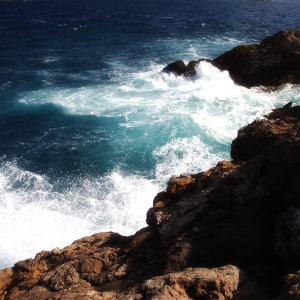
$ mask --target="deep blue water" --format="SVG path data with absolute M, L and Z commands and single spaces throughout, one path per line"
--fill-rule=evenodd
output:
M 229 159 L 230 144 L 239 128 L 264 114 L 274 107 L 292 101 L 299 103 L 299 86 L 286 86 L 276 92 L 267 94 L 256 88 L 250 90 L 234 85 L 226 72 L 222 73 L 205 63 L 200 65 L 197 77 L 192 79 L 177 78 L 160 72 L 165 65 L 179 59 L 188 60 L 215 57 L 239 44 L 255 43 L 281 29 L 299 28 L 300 1 L 199 0 L 174 1 L 158 0 L 63 1 L 59 0 L 30 0 L 23 2 L 0 2 L 0 228 L 0 268 L 11 265 L 17 260 L 33 256 L 38 251 L 66 245 L 79 237 L 98 231 L 114 230 L 126 234 L 132 234 L 145 224 L 145 215 L 156 193 L 164 189 L 169 176 L 206 170 L 222 159 Z

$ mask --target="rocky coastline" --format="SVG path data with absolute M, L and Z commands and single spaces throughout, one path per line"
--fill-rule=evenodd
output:
M 285 83 L 300 84 L 300 30 L 295 29 L 286 31 L 284 30 L 278 32 L 271 36 L 264 38 L 260 44 L 242 45 L 234 48 L 222 54 L 213 60 L 203 59 L 189 62 L 186 66 L 182 60 L 171 63 L 163 69 L 163 72 L 175 74 L 177 76 L 182 76 L 189 77 L 197 74 L 196 66 L 202 61 L 207 61 L 219 69 L 228 71 L 235 83 L 249 88 L 255 86 L 273 86 L 277 87 Z
M 262 120 L 256 120 L 239 130 L 231 146 L 231 161 L 221 161 L 214 167 L 206 171 L 191 175 L 182 175 L 170 179 L 166 190 L 158 193 L 146 215 L 147 225 L 130 237 L 111 232 L 99 233 L 78 240 L 63 249 L 56 248 L 51 251 L 43 251 L 36 254 L 35 258 L 17 262 L 14 266 L 0 271 L 0 300 L 20 299 L 25 300 L 63 300 L 74 299 L 93 300 L 142 299 L 163 300 L 174 299 L 295 300 L 300 299 L 300 130 L 300 107 L 288 102 L 284 107 L 275 109 Z

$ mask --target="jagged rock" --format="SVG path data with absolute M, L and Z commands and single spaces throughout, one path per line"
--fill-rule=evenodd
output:
M 42 278 L 42 281 L 45 285 L 47 287 L 51 290 L 58 291 L 60 291 L 69 287 L 73 285 L 81 285 L 85 286 L 86 285 L 90 286 L 89 285 L 86 281 L 80 279 L 79 275 L 76 271 L 74 267 L 74 263 L 73 262 L 69 262 L 64 264 L 57 267 L 56 269 L 49 272 Z
M 159 201 L 166 203 L 148 212 L 148 224 L 158 226 L 162 242 L 166 247 L 168 254 L 165 258 L 164 270 L 168 272 L 179 271 L 186 267 L 195 266 L 204 266 L 211 267 L 229 263 L 242 267 L 260 261 L 267 256 L 272 245 L 271 233 L 253 207 L 246 207 L 242 195 L 245 191 L 239 186 L 243 184 L 248 188 L 255 188 L 246 170 L 241 171 L 234 165 L 229 162 L 221 162 L 215 167 L 206 172 L 192 176 L 197 183 L 198 189 L 185 195 L 179 199 L 173 200 L 167 197 Z
M 292 102 L 289 102 L 281 108 L 277 108 L 272 110 L 273 111 L 264 117 L 268 118 L 270 120 L 275 120 L 279 119 L 284 121 L 288 123 L 297 123 L 300 119 L 300 106 L 296 106 L 292 107 Z
M 6 289 L 11 283 L 12 282 L 14 273 L 12 269 L 11 268 L 7 268 L 0 271 L 0 300 L 4 299 L 6 293 Z
M 183 195 L 196 189 L 197 187 L 195 180 L 195 179 L 190 176 L 188 176 L 181 174 L 180 177 L 172 177 L 169 182 L 167 188 L 167 192 L 170 197 L 175 199 L 179 198 Z
M 111 300 L 124 299 L 129 295 L 134 299 L 163 300 L 170 300 L 175 299 L 179 300 L 190 299 L 213 299 L 228 300 L 233 299 L 235 294 L 238 290 L 238 288 L 246 282 L 246 278 L 241 270 L 240 270 L 234 266 L 228 265 L 222 267 L 213 269 L 197 268 L 189 268 L 184 271 L 156 277 L 148 280 L 143 284 L 133 290 L 114 296 Z
M 3 279 L 3 283 L 0 290 L 0 295 L 6 293 L 5 299 L 79 299 L 107 299 L 120 290 L 124 290 L 134 282 L 141 283 L 148 278 L 157 274 L 158 265 L 157 258 L 158 254 L 161 250 L 159 237 L 156 228 L 144 228 L 131 237 L 125 237 L 115 233 L 100 233 L 85 237 L 62 249 L 56 248 L 51 251 L 43 251 L 37 254 L 35 258 L 19 262 L 11 269 L 4 270 L 0 275 Z M 95 290 L 92 286 L 101 286 L 101 290 Z
M 265 149 L 273 144 L 283 135 L 290 129 L 292 128 L 293 124 L 283 122 L 280 120 L 276 122 L 272 122 L 267 120 L 257 120 L 252 123 L 244 127 L 239 130 L 237 138 L 232 141 L 231 150 L 230 154 L 234 161 L 245 161 L 250 159 L 258 155 Z
M 280 31 L 273 35 L 264 39 L 259 45 L 251 45 L 239 46 L 217 57 L 214 61 L 221 70 L 227 70 L 234 81 L 239 84 L 249 87 L 262 85 L 267 86 L 278 86 L 287 83 L 300 83 L 300 57 L 299 53 L 300 45 L 300 30 L 290 30 L 288 31 Z
M 166 190 L 160 193 L 154 198 L 153 205 L 147 212 L 147 222 L 149 226 L 142 229 L 132 236 L 126 237 L 111 232 L 95 234 L 78 240 L 63 249 L 56 248 L 51 251 L 42 251 L 33 259 L 29 259 L 16 263 L 13 268 L 8 268 L 0 272 L 0 300 L 21 299 L 25 300 L 74 299 L 98 300 L 103 299 L 201 299 L 267 300 L 275 297 L 279 300 L 292 299 L 299 299 L 299 271 L 291 275 L 292 271 L 300 269 L 300 184 L 300 129 L 299 107 L 289 103 L 281 109 L 274 110 L 265 120 L 255 121 L 241 129 L 232 144 L 232 161 L 221 161 L 214 167 L 204 172 L 188 176 L 184 175 L 171 178 Z M 285 286 L 282 291 L 281 281 L 286 274 Z
M 300 271 L 296 271 L 295 273 L 289 274 L 285 276 L 284 281 L 284 287 L 281 296 L 275 298 L 274 300 L 299 300 L 300 298 Z
M 261 85 L 266 86 L 278 86 L 287 83 L 300 84 L 300 30 L 290 30 L 286 31 L 282 30 L 271 36 L 265 38 L 260 44 L 246 45 L 238 46 L 224 53 L 212 61 L 207 60 L 217 67 L 221 70 L 227 70 L 232 78 L 237 84 L 249 87 L 257 86 Z M 201 60 L 193 61 L 186 66 L 182 63 L 169 64 L 163 71 L 166 72 L 171 72 L 176 75 L 193 76 L 197 73 L 195 67 Z

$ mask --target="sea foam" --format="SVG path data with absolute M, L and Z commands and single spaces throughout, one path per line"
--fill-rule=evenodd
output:
M 152 205 L 152 201 L 157 192 L 165 189 L 170 176 L 177 176 L 181 173 L 191 174 L 206 170 L 222 159 L 230 159 L 229 154 L 231 140 L 235 137 L 238 129 L 257 118 L 261 118 L 274 107 L 284 104 L 291 100 L 298 103 L 299 87 L 287 86 L 275 92 L 265 93 L 259 88 L 248 89 L 235 85 L 227 72 L 222 72 L 206 62 L 201 62 L 197 68 L 197 76 L 190 78 L 179 77 L 161 72 L 162 66 L 158 64 L 152 64 L 150 70 L 125 73 L 118 78 L 114 77 L 108 85 L 93 85 L 76 88 L 47 85 L 41 90 L 23 92 L 19 96 L 20 105 L 42 105 L 48 103 L 61 107 L 65 115 L 92 115 L 97 117 L 118 118 L 112 128 L 94 129 L 91 135 L 76 134 L 76 147 L 90 143 L 90 139 L 103 129 L 109 138 L 108 142 L 118 159 L 114 168 L 107 173 L 97 176 L 87 175 L 78 177 L 74 183 L 68 176 L 60 178 L 57 183 L 46 176 L 27 171 L 20 167 L 17 159 L 9 163 L 3 160 L 0 173 L 1 183 L 0 225 L 2 229 L 0 235 L 2 241 L 0 252 L 2 256 L 0 267 L 10 266 L 15 261 L 34 256 L 37 251 L 65 246 L 78 238 L 99 231 L 116 231 L 122 234 L 128 235 L 145 226 L 146 211 Z M 41 139 L 46 143 L 47 134 L 50 130 L 41 134 Z M 150 168 L 146 171 L 139 166 L 148 164 Z M 47 80 L 55 81 L 52 73 Z

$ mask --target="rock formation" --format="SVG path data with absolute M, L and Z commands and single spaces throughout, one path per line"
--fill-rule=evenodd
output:
M 21 299 L 25 300 L 110 299 L 196 299 L 275 300 L 300 299 L 300 130 L 300 107 L 294 107 L 289 103 L 282 108 L 273 110 L 264 120 L 257 120 L 239 130 L 237 137 L 232 143 L 231 153 L 232 161 L 222 161 L 208 171 L 188 176 L 183 174 L 170 179 L 166 191 L 161 192 L 154 198 L 153 205 L 147 212 L 147 226 L 132 236 L 126 237 L 112 232 L 95 234 L 76 241 L 66 248 L 40 252 L 34 258 L 18 262 L 12 267 L 0 271 L 0 299 L 5 300 Z
M 287 31 L 280 31 L 273 35 L 265 38 L 260 44 L 246 45 L 237 46 L 231 50 L 226 52 L 213 60 L 205 60 L 222 70 L 227 70 L 232 78 L 237 84 L 249 87 L 257 86 L 261 85 L 266 86 L 278 86 L 287 83 L 297 84 L 300 83 L 300 30 L 291 30 Z M 198 61 L 192 61 L 186 66 L 181 60 L 170 64 L 162 70 L 164 72 L 176 74 L 174 75 L 192 76 L 196 74 L 196 67 L 202 59 Z

